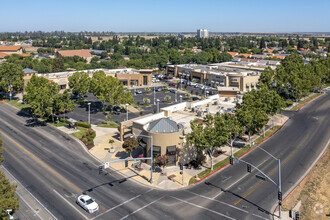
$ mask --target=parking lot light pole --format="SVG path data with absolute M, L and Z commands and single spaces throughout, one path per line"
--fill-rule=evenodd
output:
M 155 90 L 155 86 L 153 87 L 154 89 L 154 105 L 156 105 Z
M 175 97 L 175 102 L 177 102 L 177 92 L 176 90 Z
M 88 106 L 88 122 L 90 125 L 90 107 L 91 103 L 89 101 Z
M 126 121 L 128 121 L 128 105 L 130 104 L 126 104 Z
M 159 99 L 155 100 L 157 101 L 157 113 L 159 113 L 159 104 L 160 100 Z

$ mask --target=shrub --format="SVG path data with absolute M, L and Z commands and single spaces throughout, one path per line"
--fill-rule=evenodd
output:
M 91 124 L 84 122 L 76 122 L 75 125 L 78 126 L 86 128 L 91 128 Z
M 93 145 L 94 145 L 94 144 L 93 140 L 92 140 L 88 142 L 88 145 L 91 145 L 89 146 Z
M 85 137 L 81 140 L 85 143 L 87 143 L 89 141 L 87 137 Z

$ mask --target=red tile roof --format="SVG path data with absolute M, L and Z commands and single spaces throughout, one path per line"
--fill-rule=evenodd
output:
M 0 51 L 16 51 L 22 48 L 21 46 L 0 46 Z
M 91 52 L 90 54 L 89 50 L 85 49 L 80 49 L 82 50 L 68 50 L 58 51 L 59 54 L 64 57 L 70 57 L 77 56 L 86 58 L 91 57 L 92 57 Z
M 269 55 L 270 59 L 271 58 L 284 59 L 285 57 L 286 56 L 274 55 Z
M 238 53 L 239 52 L 226 52 L 232 56 L 236 56 Z
M 247 54 L 241 53 L 237 55 L 239 56 L 250 57 L 251 55 L 252 54 Z
M 2 59 L 6 57 L 6 56 L 10 56 L 10 55 L 6 53 L 0 52 L 0 58 Z

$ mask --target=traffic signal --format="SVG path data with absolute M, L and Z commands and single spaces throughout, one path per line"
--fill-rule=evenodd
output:
M 249 164 L 247 164 L 247 172 L 251 173 L 251 165 Z
M 103 166 L 101 164 L 99 167 L 99 174 L 101 174 L 103 170 Z
M 282 192 L 278 192 L 278 200 L 282 201 Z
M 128 166 L 128 160 L 125 160 L 125 168 L 129 167 Z
M 296 212 L 295 215 L 295 220 L 299 220 L 299 212 Z
M 180 170 L 183 170 L 183 164 L 181 163 L 179 163 L 180 167 Z
M 230 164 L 233 165 L 234 163 L 234 158 L 232 157 L 230 157 Z

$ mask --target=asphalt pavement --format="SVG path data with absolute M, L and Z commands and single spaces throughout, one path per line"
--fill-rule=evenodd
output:
M 269 219 L 273 217 L 273 208 L 277 201 L 277 187 L 269 181 L 263 181 L 254 177 L 257 173 L 254 168 L 251 173 L 247 173 L 245 164 L 241 162 L 228 167 L 199 183 L 181 190 L 171 191 L 164 191 L 141 185 L 122 176 L 113 170 L 108 170 L 107 173 L 98 174 L 98 167 L 100 163 L 87 152 L 76 140 L 52 127 L 33 123 L 28 116 L 21 114 L 15 109 L 5 103 L 0 103 L 0 130 L 3 134 L 5 161 L 2 165 L 20 182 L 58 219 Z M 309 168 L 321 153 L 330 138 L 330 99 L 327 93 L 295 113 L 291 118 L 278 132 L 259 147 L 268 151 L 277 158 L 281 159 L 282 184 L 283 198 L 289 190 Z M 277 161 L 266 154 L 261 150 L 255 149 L 241 159 L 253 164 L 277 181 Z M 101 207 L 96 214 L 88 214 L 74 203 L 80 193 L 86 193 L 94 197 Z

